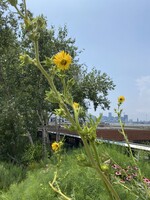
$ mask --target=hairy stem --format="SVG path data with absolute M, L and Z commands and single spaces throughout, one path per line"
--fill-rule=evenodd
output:
M 96 170 L 98 173 L 100 177 L 104 183 L 110 197 L 110 199 L 120 200 L 120 198 L 117 193 L 114 189 L 112 185 L 103 172 L 101 171 L 99 163 L 99 159 L 97 158 L 95 162 L 95 158 L 94 160 L 93 155 L 90 149 L 90 147 L 87 141 L 87 140 L 82 137 L 81 137 L 84 144 L 85 149 L 88 157 L 89 158 L 92 165 Z M 93 154 L 97 154 L 94 156 L 96 157 L 99 155 L 96 152 Z

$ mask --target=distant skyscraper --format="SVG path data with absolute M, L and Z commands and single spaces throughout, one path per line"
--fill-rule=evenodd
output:
M 127 123 L 128 121 L 128 115 L 124 115 L 124 122 Z
M 112 113 L 110 111 L 108 114 L 108 118 L 112 119 L 110 118 L 112 118 Z

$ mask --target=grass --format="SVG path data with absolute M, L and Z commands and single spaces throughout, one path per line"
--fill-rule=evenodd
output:
M 8 175 L 8 171 L 7 171 L 9 164 L 2 164 L 0 168 L 2 182 L 1 183 L 1 190 L 0 199 L 3 200 L 51 200 L 57 200 L 61 199 L 59 195 L 52 190 L 49 186 L 48 182 L 53 180 L 54 174 L 57 168 L 56 161 L 57 157 L 54 155 L 46 163 L 42 162 L 38 164 L 34 163 L 30 164 L 30 169 L 25 176 L 21 176 L 21 174 L 25 174 L 25 171 L 12 165 L 9 169 L 11 169 Z M 62 157 L 62 162 L 58 170 L 58 177 L 57 182 L 61 189 L 63 193 L 72 198 L 72 200 L 107 200 L 109 199 L 103 187 L 103 183 L 99 179 L 96 174 L 94 170 L 89 167 L 80 166 L 77 160 L 78 155 L 83 153 L 84 150 L 81 148 L 63 152 Z M 108 160 L 111 156 L 120 166 L 125 167 L 132 164 L 131 160 L 128 156 L 124 154 L 124 148 L 111 145 L 107 145 L 101 144 L 97 146 L 103 160 Z M 137 198 L 126 190 L 117 185 L 115 187 L 120 196 L 122 200 L 134 200 Z M 148 160 L 143 162 L 139 163 L 141 167 L 142 174 L 148 178 L 150 178 L 150 163 Z M 84 163 L 80 163 L 81 165 Z M 8 178 L 8 182 L 6 181 Z
M 0 165 L 0 190 L 7 191 L 10 186 L 10 185 L 14 183 L 18 184 L 20 182 L 24 179 L 25 179 L 26 175 L 26 170 L 23 168 L 19 166 L 14 165 L 10 163 L 5 163 L 1 162 Z

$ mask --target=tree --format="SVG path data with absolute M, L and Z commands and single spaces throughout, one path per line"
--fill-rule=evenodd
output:
M 0 148 L 1 156 L 7 158 L 15 154 L 17 149 L 18 151 L 22 144 L 18 142 L 20 136 L 24 131 L 22 125 L 21 127 L 22 121 L 18 112 L 18 106 L 16 101 L 18 94 L 18 90 L 20 83 L 20 74 L 19 61 L 18 57 L 20 49 L 19 47 L 19 43 L 17 39 L 17 22 L 15 18 L 12 13 L 8 9 L 7 4 L 2 1 L 0 3 L 1 10 L 0 8 L 0 56 L 1 54 L 0 61 Z M 7 14 L 5 13 L 7 9 Z
M 10 10 L 8 13 L 8 6 L 1 0 L 0 7 L 2 8 L 0 14 L 0 21 L 2 22 L 0 26 L 0 51 L 1 55 L 0 62 L 0 79 L 1 85 L 0 89 L 1 97 L 1 114 L 0 133 L 2 140 L 3 152 L 3 156 L 7 150 L 7 142 L 17 144 L 22 144 L 24 136 L 28 137 L 31 145 L 33 145 L 36 140 L 36 135 L 39 125 L 42 129 L 43 137 L 43 148 L 44 156 L 46 153 L 46 147 L 49 143 L 48 136 L 46 132 L 46 125 L 48 124 L 49 116 L 58 106 L 57 104 L 52 104 L 45 99 L 45 92 L 49 90 L 48 84 L 44 77 L 36 67 L 32 63 L 23 65 L 25 66 L 20 66 L 19 57 L 21 53 L 26 53 L 33 57 L 34 55 L 33 47 L 30 39 L 26 35 L 27 33 L 25 29 L 22 29 L 22 33 L 20 35 L 17 21 Z M 68 79 L 73 78 L 75 82 L 72 92 L 74 99 L 87 109 L 87 98 L 94 103 L 95 110 L 99 104 L 103 109 L 109 107 L 109 101 L 107 97 L 109 91 L 114 89 L 114 84 L 107 74 L 103 73 L 94 69 L 88 73 L 84 66 L 79 63 L 79 58 L 80 52 L 75 45 L 75 40 L 68 37 L 68 32 L 66 26 L 59 28 L 57 35 L 54 27 L 47 29 L 46 21 L 43 16 L 39 16 L 45 21 L 45 28 L 39 30 L 40 34 L 39 42 L 40 58 L 41 62 L 47 60 L 47 63 L 53 55 L 62 50 L 69 52 L 74 61 L 72 68 L 68 72 Z M 59 80 L 56 77 L 55 84 L 61 91 L 62 86 Z M 18 146 L 11 156 L 15 157 L 17 156 Z M 5 138 L 5 134 L 9 129 L 10 131 L 9 137 Z M 49 72 L 49 67 L 43 62 L 45 69 Z M 7 121 L 8 126 L 3 126 L 5 121 Z M 31 19 L 33 18 L 31 12 L 30 14 Z M 27 146 L 28 142 L 23 143 Z M 12 126 L 12 123 L 14 128 L 8 128 Z M 7 119 L 6 116 L 10 116 Z
M 22 47 L 19 35 L 18 19 L 14 16 L 12 12 L 4 1 L 1 1 L 0 4 L 0 49 L 0 104 L 0 150 L 2 159 L 8 159 L 21 160 L 22 155 L 25 149 L 29 142 L 33 146 L 33 139 L 36 139 L 39 123 L 37 115 L 34 111 L 32 101 L 31 85 L 26 85 L 27 78 L 23 72 L 23 68 L 20 66 L 20 62 L 19 57 L 22 50 Z
M 109 109 L 109 106 L 110 102 L 107 97 L 110 90 L 113 90 L 115 86 L 113 82 L 110 78 L 106 73 L 102 73 L 99 69 L 99 71 L 93 68 L 91 72 L 87 73 L 87 71 L 81 73 L 73 90 L 73 95 L 75 99 L 79 102 L 82 102 L 83 106 L 87 108 L 85 100 L 89 100 L 93 103 L 94 107 L 95 111 L 99 105 L 100 106 L 104 111 L 106 108 Z

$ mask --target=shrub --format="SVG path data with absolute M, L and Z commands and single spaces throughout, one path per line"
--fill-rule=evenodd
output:
M 26 164 L 30 164 L 31 163 L 40 161 L 42 158 L 42 145 L 39 143 L 35 143 L 34 146 L 29 145 L 26 149 L 24 155 L 22 157 L 22 162 Z
M 58 175 L 57 182 L 64 194 L 72 198 L 72 200 L 93 200 L 97 199 L 108 200 L 108 195 L 105 190 L 102 186 L 102 183 L 96 173 L 92 168 L 88 167 L 82 167 L 78 165 L 76 157 L 84 151 L 83 148 L 71 151 L 63 152 L 62 157 L 62 162 L 58 169 Z M 48 183 L 53 180 L 54 173 L 57 169 L 57 166 L 55 162 L 55 154 L 46 165 L 46 163 L 38 164 L 42 167 L 33 171 L 28 171 L 27 178 L 20 183 L 17 182 L 11 185 L 10 190 L 6 193 L 3 192 L 0 197 L 0 199 L 5 200 L 5 199 L 10 200 L 48 200 L 50 199 L 57 200 L 61 197 L 50 188 Z M 111 146 L 111 148 L 106 145 L 102 144 L 103 145 L 99 145 L 99 150 L 102 154 L 107 156 L 108 152 L 115 156 L 115 159 L 119 161 L 119 157 L 121 161 L 118 163 L 120 164 L 124 157 L 124 164 L 127 165 L 130 163 L 130 158 L 121 153 L 121 148 L 120 152 L 115 149 L 118 147 Z M 115 185 L 115 188 L 119 194 L 121 199 L 131 200 L 135 200 L 137 198 L 133 194 L 124 189 L 119 186 L 121 185 Z M 148 168 L 148 162 L 147 165 Z
M 7 190 L 11 184 L 16 183 L 18 183 L 24 179 L 26 175 L 26 170 L 21 167 L 19 167 L 9 163 L 0 163 L 0 190 Z

